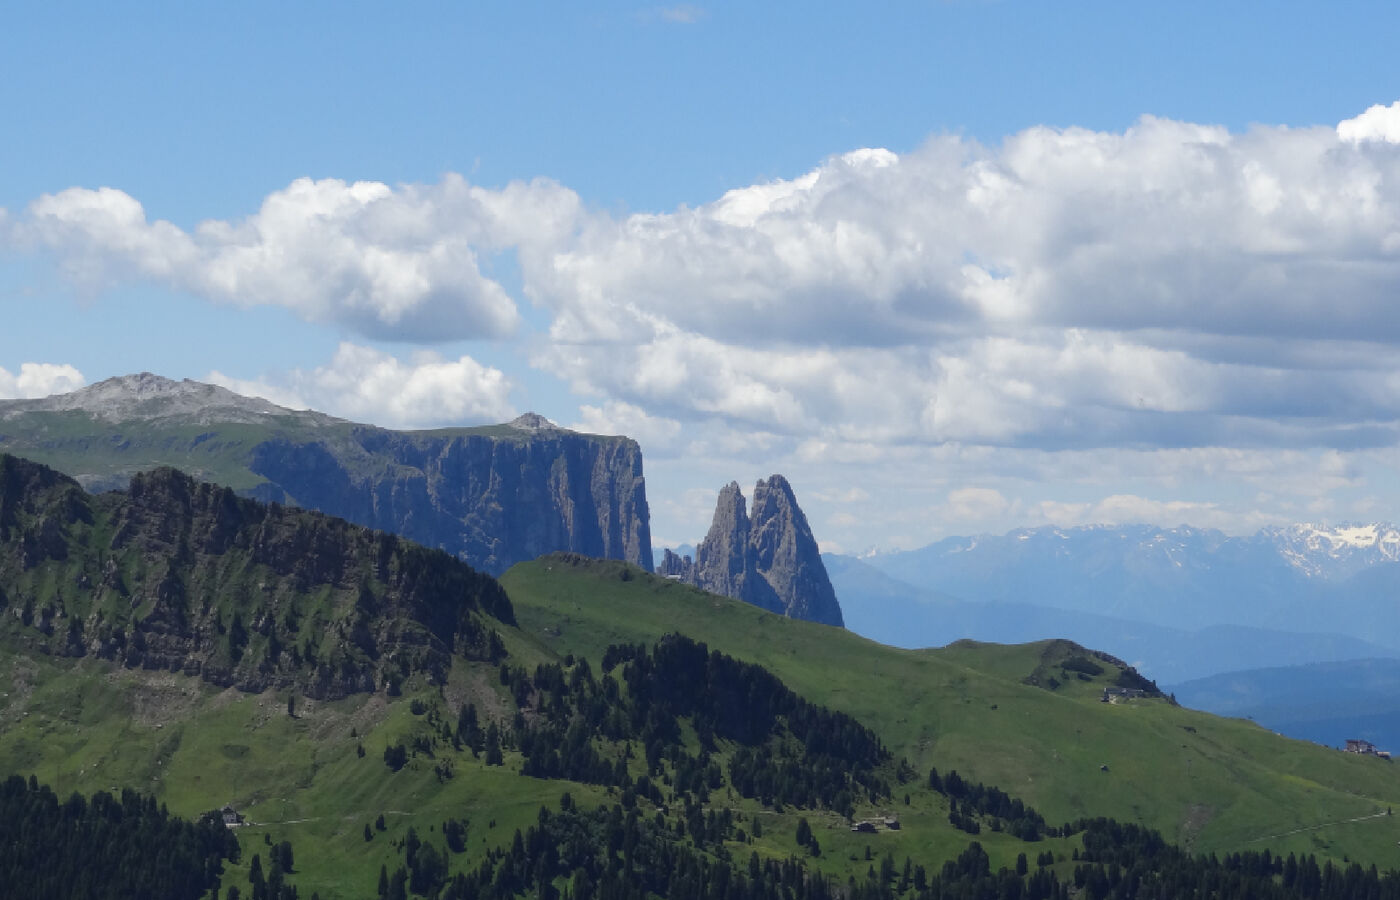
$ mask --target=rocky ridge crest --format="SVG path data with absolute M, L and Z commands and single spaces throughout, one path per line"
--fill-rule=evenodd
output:
M 695 559 L 665 551 L 658 573 L 718 594 L 732 597 L 789 617 L 838 626 L 844 625 L 840 607 L 809 525 L 786 478 L 776 474 L 754 486 L 752 516 L 748 513 L 744 496 L 736 481 L 721 489 L 710 531 L 697 547 Z
M 498 583 L 448 555 L 317 513 L 257 503 L 165 467 L 136 476 L 127 491 L 90 495 L 70 478 L 30 461 L 0 453 L 0 615 L 22 645 L 51 656 L 94 656 L 130 667 L 178 672 L 249 691 L 293 687 L 308 696 L 328 699 L 395 686 L 415 672 L 443 684 L 454 656 L 494 661 L 505 654 L 496 626 L 514 624 L 513 606 Z
M 241 396 L 218 386 L 142 373 L 110 379 L 74 392 L 38 400 L 0 401 L 0 449 L 59 468 L 93 491 L 124 488 L 137 473 L 168 463 L 200 479 L 233 486 L 243 496 L 317 510 L 444 550 L 475 567 L 497 575 L 516 563 L 559 550 L 622 560 L 653 569 L 648 508 L 640 447 L 629 438 L 578 434 L 531 412 L 503 425 L 402 432 L 354 423 L 315 412 L 290 410 L 261 399 Z

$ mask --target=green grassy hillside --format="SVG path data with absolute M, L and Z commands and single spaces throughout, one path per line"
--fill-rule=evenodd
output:
M 498 625 L 506 662 L 515 672 L 559 664 L 572 684 L 587 660 L 600 685 L 612 679 L 624 700 L 634 697 L 619 667 L 603 672 L 604 650 L 612 644 L 651 643 L 677 631 L 743 660 L 763 664 L 803 697 L 850 714 L 875 732 L 894 756 L 878 768 L 889 794 L 856 797 L 855 819 L 897 816 L 902 828 L 863 835 L 825 801 L 805 808 L 742 796 L 728 768 L 740 746 L 720 739 L 712 757 L 722 775 L 702 805 L 705 814 L 730 813 L 736 829 L 710 851 L 736 860 L 802 858 L 817 871 L 857 882 L 908 857 L 934 873 L 974 839 L 949 823 L 950 800 L 927 785 L 930 767 L 998 787 L 1036 807 L 1051 824 L 1098 814 L 1147 824 L 1197 851 L 1273 850 L 1394 867 L 1399 829 L 1385 811 L 1400 798 L 1392 766 L 1279 738 L 1245 722 L 1224 720 L 1145 698 L 1103 704 L 1103 691 L 1123 674 L 1114 661 L 1062 641 L 1011 647 L 963 644 L 933 651 L 895 651 L 837 629 L 782 618 L 614 563 L 558 555 L 514 568 L 503 580 L 520 626 Z M 558 811 L 565 791 L 584 809 L 630 802 L 618 787 L 522 775 L 526 757 L 508 745 L 499 766 L 446 736 L 466 703 L 505 732 L 513 720 L 541 725 L 555 704 L 536 683 L 524 705 L 497 664 L 454 656 L 445 678 L 428 670 L 409 674 L 398 696 L 384 692 L 314 700 L 286 687 L 252 694 L 172 672 L 55 654 L 10 607 L 0 617 L 0 772 L 34 775 L 61 794 L 138 787 L 187 817 L 232 802 L 250 823 L 237 831 L 244 855 L 223 880 L 247 893 L 250 860 L 290 840 L 297 860 L 292 879 L 304 898 L 372 896 L 379 872 L 404 866 L 409 830 L 447 856 L 451 872 L 466 872 L 510 849 L 517 831 L 536 823 L 541 806 Z M 983 816 L 979 841 L 994 869 L 1048 853 L 1060 878 L 1072 878 L 1079 838 L 1054 836 L 1026 843 Z M 662 761 L 658 801 L 637 800 L 637 809 L 664 834 L 684 834 L 687 813 L 679 763 Z M 637 778 L 647 771 L 642 748 L 591 735 L 590 746 Z M 677 733 L 685 753 L 698 753 L 704 743 L 696 720 L 685 719 Z M 449 852 L 442 829 L 449 820 L 466 823 L 462 851 Z M 796 843 L 801 821 L 808 822 L 822 852 L 814 858 Z M 385 750 L 406 745 L 407 763 L 397 772 L 386 764 Z M 769 752 L 789 752 L 802 744 L 779 736 Z
M 400 698 L 377 694 L 324 703 L 298 697 L 292 717 L 284 693 L 251 694 L 217 688 L 182 675 L 114 667 L 106 662 L 58 660 L 40 655 L 6 653 L 0 660 L 0 770 L 34 775 L 62 794 L 133 787 L 152 794 L 185 817 L 231 803 L 252 823 L 237 831 L 244 853 L 223 884 L 244 886 L 250 857 L 285 839 L 294 843 L 297 862 L 294 880 L 303 896 L 360 897 L 372 891 L 381 865 L 391 872 L 404 862 L 400 843 L 410 829 L 441 845 L 442 822 L 458 818 L 469 827 L 465 853 L 450 856 L 453 870 L 473 869 L 493 850 L 508 847 L 515 833 L 533 823 L 541 806 L 555 807 L 566 790 L 581 807 L 618 803 L 617 789 L 522 776 L 520 753 L 507 750 L 502 767 L 439 743 L 395 773 L 383 761 L 385 747 L 434 734 L 434 724 L 467 699 L 483 709 L 504 712 L 511 704 L 489 664 L 459 661 L 447 684 L 436 688 L 412 681 Z M 857 819 L 895 812 L 904 827 L 871 835 L 852 833 L 845 818 L 823 809 L 773 808 L 723 787 L 711 795 L 710 808 L 733 810 L 748 838 L 727 845 L 742 860 L 751 852 L 781 860 L 798 851 L 795 839 L 800 819 L 807 819 L 824 852 L 810 863 L 833 875 L 861 877 L 885 856 L 927 861 L 932 869 L 961 852 L 972 838 L 948 825 L 948 803 L 917 776 L 880 804 L 859 803 Z M 1031 844 L 988 830 L 978 837 L 996 867 L 1013 865 L 1018 854 L 1052 852 L 1063 863 L 1071 856 L 1074 838 L 1051 838 Z M 550 656 L 517 634 L 508 636 L 513 659 Z M 681 811 L 671 805 L 666 818 L 673 825 Z M 752 838 L 756 820 L 763 835 Z
M 1053 822 L 1100 814 L 1149 825 L 1185 847 L 1201 852 L 1260 849 L 1372 861 L 1383 869 L 1400 863 L 1400 825 L 1384 812 L 1400 803 L 1400 770 L 1394 765 L 1280 737 L 1245 721 L 1223 719 L 1150 698 L 1103 704 L 1103 690 L 1120 669 L 1100 659 L 1104 673 L 1084 681 L 1058 664 L 1076 653 L 1068 643 L 1052 641 L 1011 647 L 963 642 L 937 650 L 905 651 L 879 645 L 842 630 L 783 618 L 615 563 L 556 556 L 515 567 L 502 578 L 523 630 L 557 652 L 594 655 L 611 642 L 651 641 L 667 632 L 680 631 L 740 658 L 762 664 L 813 701 L 849 713 L 873 729 L 920 771 L 954 769 L 1025 799 Z M 1026 684 L 1034 676 L 1043 686 L 1053 676 L 1059 688 Z

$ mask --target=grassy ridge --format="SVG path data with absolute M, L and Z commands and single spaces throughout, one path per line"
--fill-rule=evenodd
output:
M 479 864 L 488 850 L 508 845 L 516 829 L 530 826 L 542 804 L 553 807 L 565 790 L 582 806 L 617 802 L 616 792 L 573 782 L 522 777 L 519 755 L 507 751 L 505 767 L 488 767 L 469 753 L 438 747 L 433 758 L 419 756 L 393 774 L 381 760 L 385 746 L 426 733 L 426 717 L 412 714 L 413 700 L 445 710 L 470 697 L 481 708 L 507 707 L 491 666 L 460 661 L 442 690 L 411 683 L 401 698 L 379 694 L 321 703 L 298 697 L 296 718 L 288 716 L 284 693 L 249 694 L 215 688 L 185 676 L 118 668 L 99 661 L 8 654 L 0 658 L 0 767 L 36 776 L 63 794 L 131 786 L 153 794 L 177 813 L 188 817 L 231 801 L 254 823 L 238 831 L 244 857 L 223 881 L 247 893 L 246 870 L 254 852 L 267 863 L 267 842 L 292 841 L 296 851 L 296 883 L 303 896 L 360 897 L 373 890 L 381 864 L 391 871 L 403 861 L 394 844 L 413 826 L 424 839 L 440 841 L 439 824 L 450 817 L 469 821 L 467 853 L 452 858 L 453 870 L 468 870 Z M 894 810 L 903 821 L 902 831 L 855 835 L 834 813 L 791 808 L 778 812 L 721 788 L 710 804 L 738 811 L 751 834 L 755 818 L 762 823 L 762 838 L 730 847 L 740 861 L 751 851 L 780 860 L 798 851 L 795 839 L 799 818 L 807 819 L 825 852 L 813 863 L 830 874 L 859 877 L 885 854 L 925 861 L 934 867 L 965 849 L 970 837 L 947 824 L 947 801 L 927 789 L 922 778 L 898 788 L 889 808 L 858 807 L 858 818 Z M 1063 861 L 1070 857 L 1073 838 L 1025 844 L 1004 834 L 985 832 L 978 837 L 997 866 L 1013 866 L 1017 853 L 1051 850 Z M 529 641 L 518 633 L 509 636 L 515 661 L 527 659 Z M 364 827 L 383 814 L 387 829 L 364 841 Z M 455 776 L 441 782 L 433 766 L 451 759 Z M 537 645 L 534 651 L 542 660 L 551 655 Z
M 517 566 L 502 577 L 523 629 L 559 653 L 598 654 L 609 642 L 650 640 L 677 630 L 734 656 L 764 665 L 812 701 L 849 713 L 876 731 L 895 752 L 907 756 L 918 771 L 954 769 L 1024 798 L 1054 822 L 1102 814 L 1159 828 L 1168 838 L 1200 852 L 1263 848 L 1373 861 L 1383 868 L 1397 864 L 1400 829 L 1392 816 L 1332 825 L 1400 805 L 1400 771 L 1393 765 L 1279 737 L 1245 721 L 1223 719 L 1153 700 L 1101 703 L 1102 688 L 1117 671 L 1116 666 L 1086 683 L 1071 675 L 1055 692 L 1021 682 L 1065 650 L 1057 641 L 1013 647 L 964 643 L 937 650 L 907 651 L 885 647 L 839 629 L 791 620 L 614 563 L 555 556 Z
M 358 476 L 379 476 L 395 466 L 386 458 L 365 448 L 364 435 L 394 435 L 406 441 L 426 444 L 464 437 L 479 437 L 524 444 L 536 438 L 533 432 L 504 424 L 397 432 L 315 414 L 292 412 L 266 416 L 257 422 L 201 422 L 189 416 L 150 420 L 137 419 L 113 423 L 82 410 L 47 411 L 29 410 L 0 420 L 0 452 L 13 453 L 74 475 L 85 484 L 104 489 L 124 486 L 133 474 L 162 466 L 177 468 L 198 478 L 246 492 L 268 480 L 251 469 L 255 447 L 269 441 L 325 444 L 347 471 Z M 579 433 L 596 441 L 621 441 L 623 437 Z
M 962 851 L 971 838 L 947 823 L 948 803 L 923 784 L 930 765 L 998 786 L 1038 807 L 1053 824 L 1083 815 L 1110 815 L 1151 825 L 1200 851 L 1269 848 L 1395 866 L 1396 821 L 1389 816 L 1283 835 L 1298 828 L 1374 814 L 1400 798 L 1392 766 L 1276 737 L 1247 723 L 1220 719 L 1150 699 L 1103 705 L 1098 698 L 1119 670 L 1099 659 L 1104 672 L 1082 681 L 1070 673 L 1055 691 L 1022 683 L 1027 675 L 1065 677 L 1065 660 L 1083 652 L 1060 641 L 1013 647 L 963 644 L 935 651 L 895 651 L 837 629 L 787 619 L 646 574 L 625 564 L 553 557 L 516 567 L 503 579 L 521 627 L 500 629 L 512 665 L 528 667 L 576 653 L 597 662 L 608 643 L 647 641 L 678 630 L 739 658 L 763 664 L 806 698 L 853 714 L 914 765 L 919 777 L 895 788 L 887 809 L 857 809 L 857 818 L 895 811 L 903 829 L 874 835 L 855 834 L 833 813 L 789 808 L 779 813 L 721 787 L 710 803 L 738 811 L 746 830 L 761 821 L 763 837 L 730 848 L 741 862 L 751 852 L 782 859 L 795 852 L 798 817 L 809 821 L 824 851 L 813 863 L 830 874 L 860 878 L 886 854 L 937 866 Z M 498 719 L 514 712 L 493 665 L 457 658 L 443 686 L 410 677 L 401 696 L 358 695 L 327 703 L 297 697 L 293 718 L 284 692 L 241 693 L 175 674 L 46 656 L 14 640 L 23 625 L 7 614 L 0 630 L 0 769 L 38 776 L 62 793 L 132 786 L 151 793 L 187 816 L 233 801 L 254 824 L 239 830 L 244 858 L 223 883 L 245 886 L 248 861 L 271 841 L 291 840 L 297 852 L 294 880 L 303 896 L 360 897 L 372 892 L 381 864 L 393 870 L 404 858 L 394 845 L 411 827 L 441 847 L 440 824 L 449 817 L 470 822 L 466 853 L 451 858 L 453 870 L 469 870 L 568 790 L 582 806 L 617 802 L 617 793 L 593 786 L 521 776 L 519 755 L 507 751 L 505 767 L 489 767 L 470 753 L 439 745 L 395 774 L 382 761 L 385 746 L 428 734 L 433 713 L 414 715 L 414 701 L 450 721 L 464 700 Z M 977 837 L 998 867 L 1050 849 L 1062 877 L 1068 874 L 1074 838 L 1028 844 L 986 829 Z M 382 814 L 387 829 L 364 840 L 364 828 Z M 434 767 L 450 760 L 454 777 L 441 780 Z

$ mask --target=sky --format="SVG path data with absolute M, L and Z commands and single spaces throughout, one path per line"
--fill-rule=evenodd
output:
M 924 2 L 874 4 L 399 3 L 47 4 L 0 7 L 0 397 L 38 397 L 140 370 L 214 384 L 395 429 L 485 424 L 533 410 L 568 428 L 634 436 L 643 447 L 656 546 L 702 538 L 720 486 L 785 473 L 825 550 L 854 553 L 913 548 L 943 537 L 1049 525 L 1144 522 L 1248 533 L 1270 524 L 1400 519 L 1400 66 L 1390 38 L 1400 30 L 1395 4 Z

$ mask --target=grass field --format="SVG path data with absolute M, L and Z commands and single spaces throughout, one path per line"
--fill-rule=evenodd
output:
M 504 579 L 522 626 L 502 631 L 514 664 L 528 667 L 572 652 L 597 660 L 608 643 L 651 641 L 668 632 L 683 632 L 731 655 L 766 665 L 800 694 L 858 717 L 920 773 L 882 808 L 859 808 L 857 817 L 894 812 L 904 827 L 873 835 L 851 833 L 845 820 L 824 811 L 769 810 L 720 788 L 710 803 L 734 809 L 749 834 L 756 818 L 764 825 L 761 839 L 731 848 L 741 861 L 751 852 L 783 858 L 794 852 L 798 816 L 807 817 L 824 851 L 815 864 L 834 875 L 861 877 L 886 854 L 935 866 L 961 851 L 972 838 L 948 825 L 946 800 L 926 788 L 923 777 L 931 765 L 997 786 L 1039 808 L 1052 824 L 1090 814 L 1144 822 L 1198 851 L 1272 848 L 1395 867 L 1400 830 L 1385 812 L 1400 796 L 1393 766 L 1277 737 L 1246 722 L 1224 720 L 1153 699 L 1101 704 L 1102 688 L 1116 668 L 1082 682 L 1071 673 L 1055 691 L 1022 683 L 1031 673 L 1064 675 L 1064 659 L 1081 652 L 1062 641 L 1012 647 L 964 644 L 931 651 L 896 651 L 837 629 L 787 619 L 652 576 L 619 563 L 578 563 L 555 557 L 516 567 Z M 617 801 L 603 788 L 519 776 L 519 757 L 507 752 L 505 767 L 487 767 L 469 753 L 442 746 L 393 773 L 382 760 L 385 746 L 430 732 L 430 716 L 413 714 L 414 699 L 449 720 L 467 699 L 491 715 L 510 710 L 492 666 L 458 661 L 444 686 L 408 682 L 403 696 L 363 695 L 325 703 L 298 697 L 291 717 L 286 693 L 245 694 L 177 675 L 5 649 L 0 658 L 0 771 L 35 775 L 62 793 L 134 787 L 153 794 L 178 813 L 190 816 L 232 801 L 251 823 L 238 831 L 245 855 L 224 884 L 240 884 L 252 855 L 283 839 L 294 843 L 297 884 L 303 897 L 361 897 L 372 892 L 381 866 L 401 865 L 400 841 L 410 827 L 434 841 L 448 817 L 469 821 L 467 852 L 452 859 L 453 870 L 469 869 L 568 791 L 583 806 Z M 1067 875 L 1074 838 L 1028 844 L 985 830 L 978 837 L 997 867 L 1050 849 Z M 454 773 L 444 781 L 434 769 L 447 761 Z
M 1400 828 L 1392 816 L 1349 822 L 1400 805 L 1400 770 L 1395 765 L 1277 736 L 1246 721 L 1224 719 L 1154 700 L 1100 703 L 1105 675 L 1086 683 L 1071 676 L 1055 692 L 1021 682 L 1064 650 L 1059 642 L 1009 647 L 960 643 L 942 649 L 911 651 L 888 648 L 839 629 L 784 618 L 612 562 L 575 563 L 557 556 L 517 566 L 503 577 L 523 630 L 559 652 L 595 654 L 611 642 L 648 641 L 675 630 L 738 657 L 765 665 L 805 697 L 856 716 L 921 771 L 953 769 L 1023 798 L 1054 822 L 1102 814 L 1159 828 L 1168 838 L 1200 852 L 1269 848 L 1374 862 L 1383 869 L 1400 865 Z

